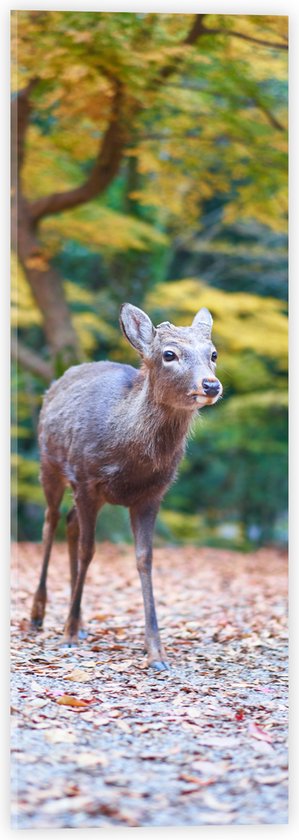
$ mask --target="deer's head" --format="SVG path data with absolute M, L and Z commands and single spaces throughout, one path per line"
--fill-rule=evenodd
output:
M 164 322 L 155 327 L 146 313 L 129 303 L 124 303 L 120 311 L 120 322 L 124 335 L 140 355 L 148 371 L 155 401 L 175 408 L 193 411 L 216 402 L 222 394 L 222 386 L 215 374 L 216 366 L 217 352 L 211 338 L 213 320 L 209 311 L 202 307 L 195 316 L 191 325 L 186 327 L 177 327 L 168 322 Z

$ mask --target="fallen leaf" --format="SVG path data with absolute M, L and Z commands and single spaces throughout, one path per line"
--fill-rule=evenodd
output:
M 32 699 L 31 699 L 29 704 L 24 707 L 24 711 L 25 713 L 29 713 L 33 710 L 37 709 L 42 708 L 48 704 L 49 703 L 49 699 L 36 698 Z
M 71 782 L 67 784 L 66 784 L 63 792 L 65 795 L 70 797 L 77 796 L 80 794 L 80 787 L 76 784 Z
M 236 810 L 236 805 L 232 802 L 228 803 L 228 802 L 223 801 L 223 798 L 217 799 L 215 795 L 212 792 L 208 791 L 203 793 L 203 799 L 204 805 L 212 810 L 218 810 L 223 812 L 227 812 Z
M 217 762 L 218 761 L 200 760 L 194 760 L 193 763 L 193 767 L 198 771 L 206 775 L 220 776 L 225 774 L 229 768 L 229 764 L 223 761 Z
M 269 732 L 265 730 L 258 724 L 254 722 L 249 722 L 248 729 L 249 733 L 255 738 L 269 743 L 272 743 L 272 738 Z
M 131 732 L 131 728 L 129 724 L 126 721 L 117 719 L 115 721 L 116 726 L 126 733 L 130 733 Z
M 64 679 L 67 680 L 79 682 L 90 682 L 90 681 L 95 679 L 97 675 L 92 675 L 81 669 L 75 669 L 75 670 L 71 672 L 71 673 L 64 676 Z
M 76 758 L 76 763 L 81 767 L 90 767 L 99 765 L 103 767 L 107 766 L 108 762 L 107 757 L 102 754 L 97 753 L 97 754 L 85 751 L 87 752 L 79 752 Z
M 119 822 L 125 822 L 128 826 L 132 827 L 136 827 L 140 825 L 139 820 L 136 819 L 132 813 L 124 809 L 119 808 L 115 805 L 107 803 L 100 803 L 96 808 L 95 812 L 102 814 L 117 820 Z
M 12 757 L 14 758 L 18 761 L 22 763 L 30 764 L 35 763 L 38 761 L 38 756 L 33 754 L 29 754 L 28 752 L 24 753 L 17 753 Z
M 252 745 L 254 749 L 258 754 L 262 755 L 266 754 L 267 755 L 275 752 L 273 746 L 269 743 L 267 741 L 257 740 L 259 739 L 255 739 L 252 741 Z
M 14 785 L 16 796 L 13 813 L 17 828 L 72 827 L 156 826 L 158 822 L 206 825 L 222 826 L 271 820 L 283 823 L 287 818 L 287 710 L 286 557 L 273 549 L 249 554 L 193 547 L 156 547 L 156 572 L 158 576 L 162 635 L 172 669 L 164 675 L 149 669 L 143 650 L 143 611 L 133 546 L 101 544 L 101 564 L 90 564 L 86 586 L 84 611 L 89 631 L 88 640 L 74 648 L 60 648 L 65 602 L 69 595 L 68 544 L 55 542 L 49 573 L 49 597 L 43 633 L 23 635 L 21 619 L 28 617 L 42 559 L 42 548 L 40 544 L 19 543 L 13 591 L 12 636 L 12 729 Z M 104 626 L 90 620 L 98 611 L 98 590 L 102 591 L 100 611 L 105 617 Z M 262 735 L 271 736 L 276 750 Z M 256 724 L 253 731 L 247 726 L 250 720 Z M 234 629 L 233 643 L 226 637 Z M 70 696 L 72 705 L 60 700 Z M 214 633 L 218 634 L 218 641 L 211 641 Z
M 288 779 L 288 774 L 286 773 L 281 773 L 283 774 L 270 775 L 266 775 L 260 776 L 256 775 L 253 779 L 259 784 L 273 785 L 280 784 L 284 781 Z
M 200 821 L 201 825 L 223 825 L 231 823 L 234 817 L 233 812 L 228 813 L 224 811 L 220 812 L 214 811 L 215 812 L 207 811 L 203 811 L 201 808 L 200 813 Z
M 109 663 L 109 668 L 117 672 L 120 672 L 125 671 L 129 668 L 134 664 L 132 659 L 127 659 L 129 660 L 122 660 L 122 662 L 116 663 Z
M 66 706 L 88 708 L 91 701 L 89 700 L 79 699 L 71 695 L 65 694 L 61 696 L 55 701 L 60 705 L 62 705 Z
M 185 781 L 199 787 L 203 785 L 207 784 L 207 781 L 203 781 L 201 778 L 190 773 L 185 772 L 181 772 L 178 776 L 179 780 Z
M 46 732 L 45 733 L 45 739 L 51 743 L 73 743 L 77 740 L 75 734 L 71 731 L 57 728 L 53 728 Z
M 235 749 L 240 744 L 239 739 L 233 736 L 228 736 L 214 735 L 207 732 L 200 732 L 198 735 L 198 741 L 202 744 L 207 746 L 214 747 L 220 749 Z
M 59 799 L 55 799 L 51 801 L 44 803 L 42 809 L 42 813 L 45 814 L 53 815 L 66 813 L 73 810 L 78 812 L 79 810 L 85 811 L 88 805 L 92 804 L 92 799 L 90 795 L 79 795 L 71 797 L 67 796 Z
M 110 718 L 107 716 L 101 715 L 97 715 L 95 719 L 94 720 L 94 726 L 97 728 L 101 726 L 105 726 L 109 724 L 111 722 L 111 718 Z

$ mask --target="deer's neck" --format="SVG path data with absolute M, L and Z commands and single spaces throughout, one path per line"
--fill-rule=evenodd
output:
M 185 441 L 193 415 L 188 411 L 176 409 L 166 404 L 156 402 L 148 376 L 141 373 L 131 391 L 119 407 L 122 414 L 123 440 L 130 443 L 132 447 L 135 447 L 139 457 L 152 460 L 158 466 L 172 460 L 176 453 L 183 454 Z

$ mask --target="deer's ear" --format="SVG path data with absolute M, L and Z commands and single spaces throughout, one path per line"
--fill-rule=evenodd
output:
M 120 325 L 125 336 L 132 346 L 143 356 L 148 356 L 154 336 L 156 331 L 149 317 L 140 309 L 128 303 L 124 303 L 121 307 L 120 312 Z
M 212 329 L 213 323 L 213 319 L 211 314 L 207 308 L 203 307 L 198 312 L 192 322 L 192 327 L 194 327 L 201 330 L 201 331 L 205 337 L 210 337 Z

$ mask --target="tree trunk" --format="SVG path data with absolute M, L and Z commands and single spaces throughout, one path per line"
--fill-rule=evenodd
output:
M 38 223 L 46 216 L 84 204 L 103 193 L 118 173 L 125 147 L 131 137 L 135 118 L 140 110 L 140 103 L 128 96 L 123 83 L 113 74 L 106 69 L 105 73 L 111 85 L 111 106 L 110 119 L 99 145 L 98 152 L 93 168 L 86 181 L 77 187 L 66 191 L 53 193 L 29 202 L 25 198 L 22 191 L 21 172 L 24 160 L 26 135 L 31 111 L 30 98 L 39 82 L 38 78 L 32 78 L 28 85 L 13 98 L 12 111 L 12 232 L 13 246 L 16 250 L 36 302 L 42 314 L 45 335 L 53 356 L 53 365 L 56 375 L 63 371 L 67 366 L 80 360 L 78 343 L 64 295 L 62 279 L 57 271 L 48 262 L 37 237 Z M 190 30 L 183 42 L 187 46 L 195 44 L 206 31 L 203 21 L 206 15 L 201 14 L 194 16 Z M 178 60 L 169 62 L 160 70 L 155 86 L 162 85 L 177 68 Z M 148 20 L 152 26 L 152 18 Z
M 80 355 L 77 337 L 73 326 L 69 309 L 65 300 L 62 279 L 59 274 L 47 261 L 37 238 L 36 231 L 30 213 L 30 205 L 22 194 L 21 172 L 24 156 L 24 142 L 30 114 L 30 95 L 37 81 L 33 81 L 13 99 L 11 115 L 12 121 L 12 216 L 11 233 L 12 247 L 17 253 L 29 285 L 43 318 L 44 331 L 53 359 L 53 370 L 57 376 L 69 365 L 80 361 Z
M 35 300 L 43 318 L 43 327 L 52 358 L 52 364 L 55 376 L 60 375 L 67 367 L 80 361 L 80 352 L 77 336 L 73 326 L 69 309 L 65 299 L 62 278 L 56 270 L 48 262 L 44 255 L 29 217 L 26 201 L 20 195 L 18 203 L 14 209 L 13 217 L 14 221 L 12 236 L 12 243 L 16 250 L 27 280 Z

